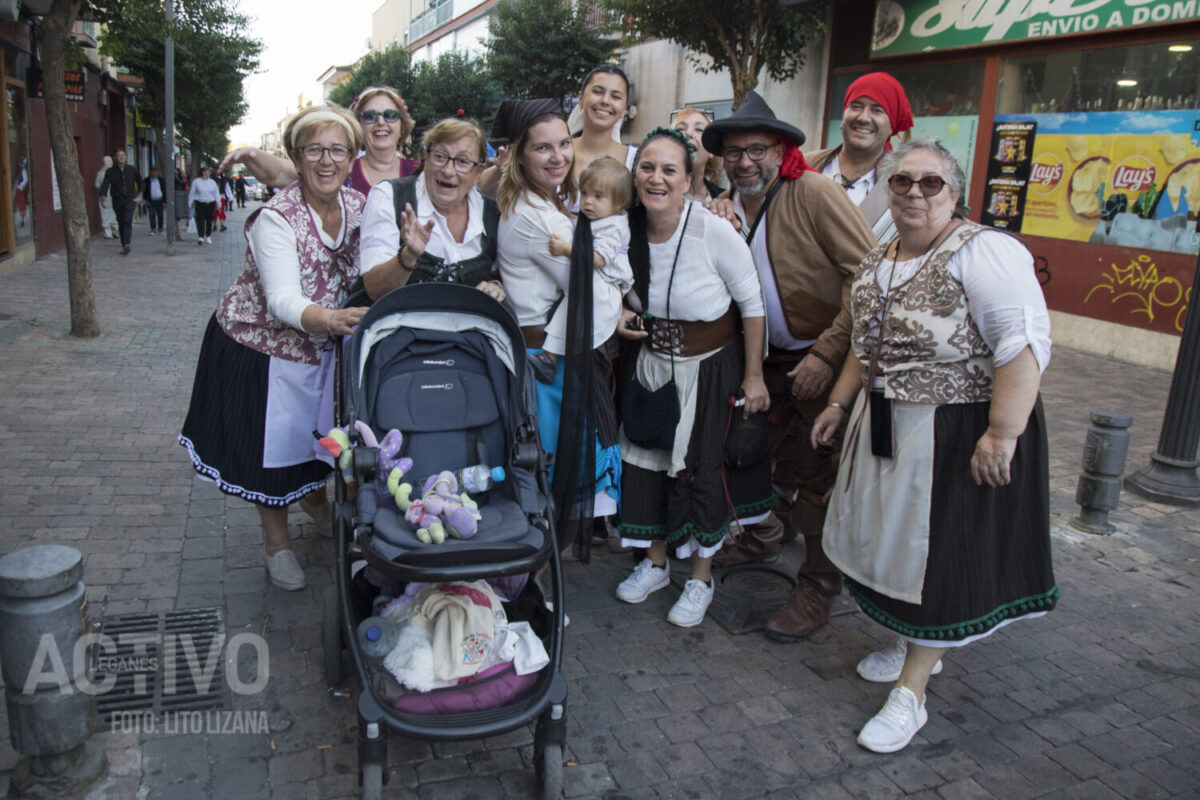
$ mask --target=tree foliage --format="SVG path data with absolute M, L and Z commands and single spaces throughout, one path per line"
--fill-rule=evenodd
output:
M 692 63 L 700 72 L 727 69 L 731 77 L 735 109 L 741 104 L 747 92 L 757 86 L 759 74 L 764 70 L 773 80 L 784 81 L 794 77 L 803 66 L 806 44 L 824 30 L 828 0 L 814 0 L 786 5 L 780 0 L 601 0 L 603 7 L 624 16 L 630 42 L 667 38 L 687 49 Z
M 460 109 L 467 118 L 480 119 L 489 115 L 499 100 L 497 89 L 483 61 L 460 52 L 443 53 L 435 62 L 422 61 L 416 65 L 411 98 L 409 102 L 410 111 L 420 127 L 430 124 L 446 117 L 455 116 Z
M 242 120 L 247 108 L 243 87 L 245 79 L 258 68 L 263 43 L 246 35 L 249 20 L 227 0 L 175 0 L 175 19 L 169 31 L 175 42 L 175 120 L 180 131 L 191 143 L 195 156 L 220 157 L 228 147 L 227 130 Z M 164 37 L 168 31 L 160 0 L 108 0 L 94 12 L 107 24 L 100 51 L 145 81 L 137 93 L 141 116 L 157 130 L 163 128 L 165 87 L 164 64 Z
M 491 40 L 488 44 L 488 63 L 491 73 L 507 97 L 522 98 L 546 97 L 560 99 L 577 94 L 584 77 L 595 65 L 612 60 L 617 48 L 617 41 L 607 37 L 609 26 L 589 19 L 590 3 L 573 3 L 568 0 L 501 0 L 490 23 Z
M 348 79 L 333 90 L 330 95 L 330 101 L 347 108 L 364 89 L 374 86 L 387 86 L 396 89 L 407 102 L 413 91 L 414 72 L 411 55 L 407 50 L 396 45 L 392 45 L 382 50 L 370 52 L 356 63 Z

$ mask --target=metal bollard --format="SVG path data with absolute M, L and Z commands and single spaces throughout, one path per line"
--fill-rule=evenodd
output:
M 106 757 L 89 739 L 98 724 L 95 695 L 81 690 L 87 678 L 87 648 L 76 646 L 85 631 L 86 593 L 82 581 L 82 557 L 78 549 L 57 545 L 42 545 L 21 549 L 0 559 L 0 666 L 5 684 L 5 695 L 12 746 L 22 756 L 11 777 L 11 792 L 18 798 L 53 798 L 85 787 L 106 772 Z
M 1112 411 L 1094 410 L 1091 414 L 1092 422 L 1087 431 L 1082 460 L 1082 471 L 1076 493 L 1076 501 L 1081 507 L 1081 513 L 1070 521 L 1073 526 L 1088 533 L 1109 535 L 1116 529 L 1108 520 L 1108 513 L 1118 507 L 1121 487 L 1120 477 L 1123 471 L 1129 443 L 1128 429 L 1132 422 L 1130 415 Z

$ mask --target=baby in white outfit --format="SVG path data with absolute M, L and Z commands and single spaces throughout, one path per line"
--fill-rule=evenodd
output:
M 632 199 L 632 178 L 625 166 L 610 156 L 593 160 L 580 174 L 580 213 L 590 219 L 594 256 L 593 299 L 593 326 L 596 331 L 615 331 L 622 312 L 622 297 L 632 288 L 633 276 L 627 253 L 630 239 L 630 234 L 626 210 Z M 546 327 L 545 353 L 553 358 L 565 354 L 566 325 L 566 304 L 565 299 L 554 312 Z M 570 258 L 572 254 L 572 243 L 557 235 L 552 235 L 549 244 L 550 254 Z

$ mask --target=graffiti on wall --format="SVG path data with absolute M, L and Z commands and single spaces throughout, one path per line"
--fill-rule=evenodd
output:
M 1151 323 L 1160 314 L 1173 314 L 1175 330 L 1182 332 L 1187 309 L 1190 302 L 1191 288 L 1185 289 L 1177 278 L 1160 275 L 1152 255 L 1139 254 L 1123 267 L 1113 263 L 1101 274 L 1101 280 L 1091 288 L 1084 299 L 1086 305 L 1094 296 L 1099 300 L 1107 299 L 1113 306 L 1123 302 L 1129 309 L 1129 315 L 1144 314 Z

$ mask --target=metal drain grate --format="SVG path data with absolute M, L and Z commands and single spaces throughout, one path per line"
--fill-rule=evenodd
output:
M 105 650 L 98 646 L 93 648 L 91 663 L 94 683 L 100 685 L 115 679 L 113 686 L 97 695 L 97 705 L 102 724 L 111 725 L 115 716 L 134 712 L 153 715 L 179 711 L 225 710 L 230 707 L 224 648 L 224 626 L 220 607 L 211 607 L 153 614 L 130 614 L 100 619 L 96 631 L 111 638 L 116 646 Z
M 795 579 L 781 570 L 767 566 L 753 564 L 730 568 L 714 574 L 717 587 L 707 615 L 733 635 L 763 630 L 770 619 L 788 599 L 796 584 Z M 857 608 L 844 592 L 834 601 L 831 616 L 853 613 Z M 671 582 L 682 589 L 690 575 L 688 568 L 672 572 Z

